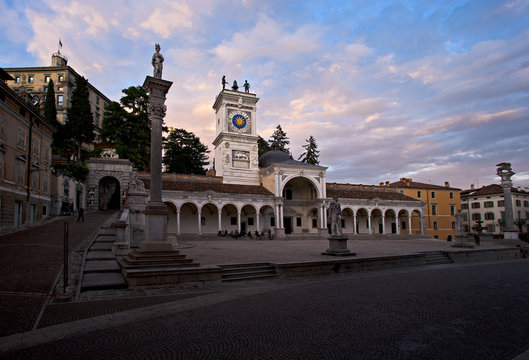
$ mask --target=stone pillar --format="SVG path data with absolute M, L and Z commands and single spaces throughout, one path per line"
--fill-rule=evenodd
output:
M 386 233 L 385 228 L 385 215 L 383 215 L 381 216 L 382 226 L 382 234 L 385 234 Z
M 356 234 L 357 232 L 356 228 L 357 216 L 356 214 L 357 213 L 353 214 L 353 234 Z
M 260 231 L 260 215 L 259 211 L 256 211 L 256 229 L 259 233 Z
M 408 217 L 408 222 L 409 234 L 412 234 L 412 225 L 411 218 L 411 214 L 409 214 Z
M 400 222 L 398 214 L 395 215 L 396 227 L 396 234 L 400 234 L 400 227 L 399 220 Z
M 367 217 L 368 223 L 368 234 L 372 234 L 371 221 L 371 215 L 369 212 Z
M 201 235 L 202 235 L 201 226 L 201 211 L 197 211 L 198 223 L 198 234 Z
M 512 197 L 512 182 L 511 177 L 515 174 L 512 170 L 510 163 L 502 163 L 495 165 L 498 166 L 497 174 L 501 179 L 501 184 L 503 189 L 504 195 L 505 221 L 506 222 L 504 230 L 504 239 L 518 239 L 518 234 L 514 226 L 514 219 Z
M 241 213 L 239 210 L 237 213 L 237 230 L 240 234 L 241 230 Z
M 425 217 L 423 214 L 421 217 L 420 228 L 421 232 L 420 232 L 423 236 L 425 233 Z
M 177 234 L 180 235 L 181 233 L 180 216 L 181 213 L 179 208 L 177 211 Z
M 222 217 L 221 219 L 222 211 L 220 210 L 218 210 L 218 231 L 222 231 L 222 221 L 221 223 Z
M 145 239 L 140 248 L 141 251 L 149 252 L 168 251 L 174 250 L 172 243 L 167 240 L 167 221 L 168 211 L 162 199 L 162 124 L 166 111 L 165 101 L 167 93 L 173 82 L 147 76 L 143 85 L 149 95 L 149 103 L 148 107 L 151 124 L 151 142 L 150 165 L 150 199 L 147 205 L 146 210 Z

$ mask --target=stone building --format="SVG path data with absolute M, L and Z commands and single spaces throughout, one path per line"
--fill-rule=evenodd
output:
M 7 84 L 16 92 L 20 93 L 24 92 L 29 94 L 43 107 L 48 85 L 50 80 L 53 80 L 56 100 L 57 114 L 57 120 L 62 124 L 66 119 L 66 112 L 70 105 L 70 101 L 76 78 L 79 74 L 74 69 L 67 65 L 67 59 L 63 54 L 55 53 L 51 59 L 51 66 L 33 67 L 23 67 L 5 68 L 4 70 L 12 76 L 13 80 L 8 81 Z M 97 133 L 99 133 L 103 118 L 104 109 L 111 101 L 100 91 L 96 87 L 89 83 L 89 98 L 93 120 Z
M 463 220 L 465 227 L 465 231 L 475 231 L 471 229 L 481 220 L 484 228 L 484 232 L 494 234 L 501 234 L 505 225 L 505 215 L 504 192 L 502 186 L 498 184 L 493 184 L 477 188 L 471 187 L 471 189 L 461 191 L 461 203 Z M 515 229 L 519 232 L 529 232 L 529 191 L 519 188 L 511 187 L 514 221 Z
M 7 72 L 0 68 L 0 215 L 0 228 L 12 228 L 38 221 L 48 216 L 50 209 L 51 151 L 52 134 L 55 130 L 52 125 L 45 121 L 27 93 L 17 94 L 5 82 L 14 80 Z
M 391 187 L 342 184 L 328 184 L 326 180 L 326 167 L 303 163 L 295 160 L 287 153 L 275 150 L 265 153 L 259 159 L 256 129 L 256 104 L 259 100 L 255 94 L 226 89 L 219 93 L 213 105 L 217 135 L 214 143 L 215 175 L 203 176 L 175 174 L 162 174 L 162 197 L 169 210 L 168 233 L 177 235 L 214 234 L 225 231 L 242 233 L 253 232 L 271 232 L 277 238 L 294 237 L 327 236 L 327 207 L 334 197 L 338 197 L 342 207 L 344 233 L 350 234 L 424 234 L 424 203 L 402 194 Z M 138 173 L 138 177 L 144 181 L 146 188 L 150 188 L 148 173 Z
M 401 178 L 399 182 L 387 183 L 389 187 L 394 188 L 402 194 L 425 202 L 425 229 L 427 234 L 433 237 L 444 240 L 451 240 L 456 236 L 455 223 L 455 215 L 461 207 L 460 193 L 460 189 L 451 187 L 447 181 L 444 186 L 440 185 L 422 183 L 413 181 L 409 178 Z

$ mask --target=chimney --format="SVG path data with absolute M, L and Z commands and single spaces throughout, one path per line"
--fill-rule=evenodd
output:
M 471 190 L 475 189 L 474 188 L 474 184 L 471 184 Z
M 389 181 L 386 181 L 385 184 L 386 187 L 389 187 L 390 183 Z
M 384 184 L 385 183 L 381 182 L 380 181 L 379 186 L 384 186 Z
M 449 188 L 448 187 L 450 186 L 448 181 L 445 181 L 445 187 Z

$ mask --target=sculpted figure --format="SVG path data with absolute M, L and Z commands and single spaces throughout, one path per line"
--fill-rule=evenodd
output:
M 238 87 L 239 88 L 236 80 L 235 79 L 232 86 L 232 90 L 234 91 L 238 91 Z
M 456 236 L 460 236 L 463 235 L 463 217 L 461 213 L 461 210 L 458 210 L 456 215 L 455 216 L 455 222 L 456 232 Z
M 335 197 L 329 206 L 329 213 L 328 218 L 329 222 L 331 225 L 331 233 L 333 236 L 336 235 L 343 235 L 341 223 L 342 216 L 341 207 L 337 197 Z
M 250 85 L 246 79 L 244 84 L 244 86 L 243 84 L 246 93 L 249 93 L 250 87 Z
M 222 86 L 222 90 L 225 90 L 225 87 L 228 82 L 226 80 L 225 76 L 226 75 L 222 76 L 222 82 L 221 80 Z
M 164 58 L 162 54 L 160 52 L 160 45 L 156 43 L 155 48 L 156 52 L 153 55 L 152 60 L 152 64 L 154 68 L 153 73 L 153 77 L 161 79 L 162 78 L 162 74 Z

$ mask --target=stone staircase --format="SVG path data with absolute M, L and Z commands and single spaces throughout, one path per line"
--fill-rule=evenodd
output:
M 425 261 L 426 265 L 431 265 L 446 264 L 453 263 L 453 261 L 450 257 L 446 252 L 438 251 L 431 251 L 427 252 L 423 252 L 425 256 Z
M 190 267 L 199 266 L 200 264 L 193 261 L 193 259 L 187 258 L 185 254 L 180 254 L 179 251 L 163 252 L 153 252 L 143 253 L 137 250 L 133 250 L 126 255 L 119 258 L 118 263 L 123 267 L 129 269 L 133 268 L 138 269 L 168 267 L 172 268 L 185 267 Z
M 224 265 L 220 265 L 221 269 L 221 281 L 225 282 L 242 281 L 246 280 L 267 279 L 277 277 L 277 274 L 274 265 L 267 263 L 256 263 L 252 264 L 242 264 Z
M 116 260 L 116 257 L 112 251 L 112 245 L 116 240 L 116 236 L 112 228 L 102 227 L 96 238 L 89 248 L 87 253 L 82 276 L 81 287 L 81 292 L 92 290 L 115 289 L 127 288 L 128 284 L 122 274 L 119 265 Z

